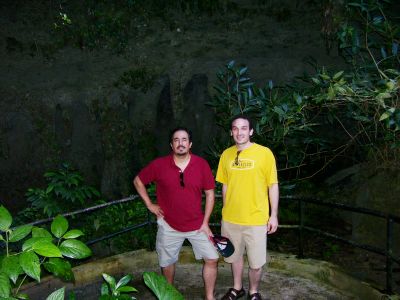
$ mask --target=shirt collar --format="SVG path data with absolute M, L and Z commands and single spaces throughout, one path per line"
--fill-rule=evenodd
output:
M 194 156 L 192 152 L 191 154 L 191 157 L 187 167 L 185 168 L 187 168 L 192 165 L 196 163 L 197 159 L 196 161 L 195 154 Z M 173 158 L 173 152 L 171 152 L 169 156 L 170 165 L 174 167 L 180 168 L 178 166 L 177 167 Z

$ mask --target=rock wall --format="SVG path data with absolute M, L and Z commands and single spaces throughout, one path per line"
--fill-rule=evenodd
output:
M 212 86 L 216 84 L 216 72 L 231 60 L 248 65 L 251 77 L 261 85 L 273 79 L 275 85 L 290 82 L 293 78 L 313 69 L 308 62 L 311 56 L 322 65 L 340 67 L 344 63 L 335 51 L 327 52 L 321 33 L 321 10 L 311 5 L 309 1 L 262 2 L 258 1 L 236 1 L 237 10 L 211 16 L 201 14 L 189 16 L 171 12 L 172 26 L 157 20 L 138 20 L 137 39 L 130 41 L 126 53 L 118 55 L 106 50 L 88 50 L 65 47 L 49 53 L 43 50 L 51 41 L 44 27 L 51 26 L 44 21 L 39 26 L 29 18 L 22 19 L 19 13 L 28 7 L 4 6 L 0 14 L 0 96 L 0 200 L 11 210 L 24 207 L 24 192 L 30 187 L 44 186 L 43 173 L 64 161 L 68 161 L 82 172 L 87 182 L 99 188 L 107 198 L 118 198 L 133 193 L 131 181 L 138 170 L 154 157 L 169 152 L 168 132 L 174 125 L 186 125 L 194 131 L 193 151 L 202 155 L 218 132 L 211 109 L 205 105 L 213 94 Z

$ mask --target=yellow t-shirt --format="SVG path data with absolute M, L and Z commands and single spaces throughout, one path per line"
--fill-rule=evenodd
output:
M 267 224 L 269 217 L 269 210 L 268 187 L 275 183 L 278 183 L 275 159 L 273 154 L 269 148 L 253 143 L 251 146 L 240 152 L 237 161 L 237 147 L 233 146 L 225 150 L 221 155 L 217 172 L 216 179 L 219 182 L 227 185 L 225 204 L 222 210 L 222 219 L 228 222 L 241 225 L 263 225 Z

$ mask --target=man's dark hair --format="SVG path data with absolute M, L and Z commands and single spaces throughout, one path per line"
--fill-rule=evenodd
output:
M 248 121 L 249 125 L 249 130 L 252 130 L 253 129 L 253 125 L 252 121 L 249 116 L 245 115 L 237 115 L 231 119 L 231 123 L 230 124 L 232 129 L 232 125 L 235 120 L 239 119 L 243 119 Z
M 172 142 L 172 139 L 174 135 L 177 131 L 184 131 L 188 134 L 189 142 L 192 142 L 192 133 L 188 128 L 184 127 L 178 127 L 174 128 L 174 129 L 170 131 L 169 142 Z

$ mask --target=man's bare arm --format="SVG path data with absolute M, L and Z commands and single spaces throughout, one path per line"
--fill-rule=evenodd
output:
M 270 234 L 275 233 L 278 227 L 278 216 L 279 196 L 279 187 L 278 183 L 276 183 L 271 185 L 268 189 L 270 205 L 271 209 L 270 216 L 267 226 L 267 232 Z
M 202 225 L 199 231 L 203 231 L 208 235 L 206 236 L 211 236 L 213 235 L 209 227 L 209 220 L 214 207 L 215 200 L 215 196 L 214 191 L 213 189 L 209 190 L 205 190 L 205 206 L 204 217 Z
M 138 193 L 149 210 L 158 217 L 162 217 L 163 216 L 163 212 L 159 205 L 153 203 L 150 198 L 147 192 L 147 190 L 145 186 L 138 176 L 136 176 L 133 181 L 133 183 Z

